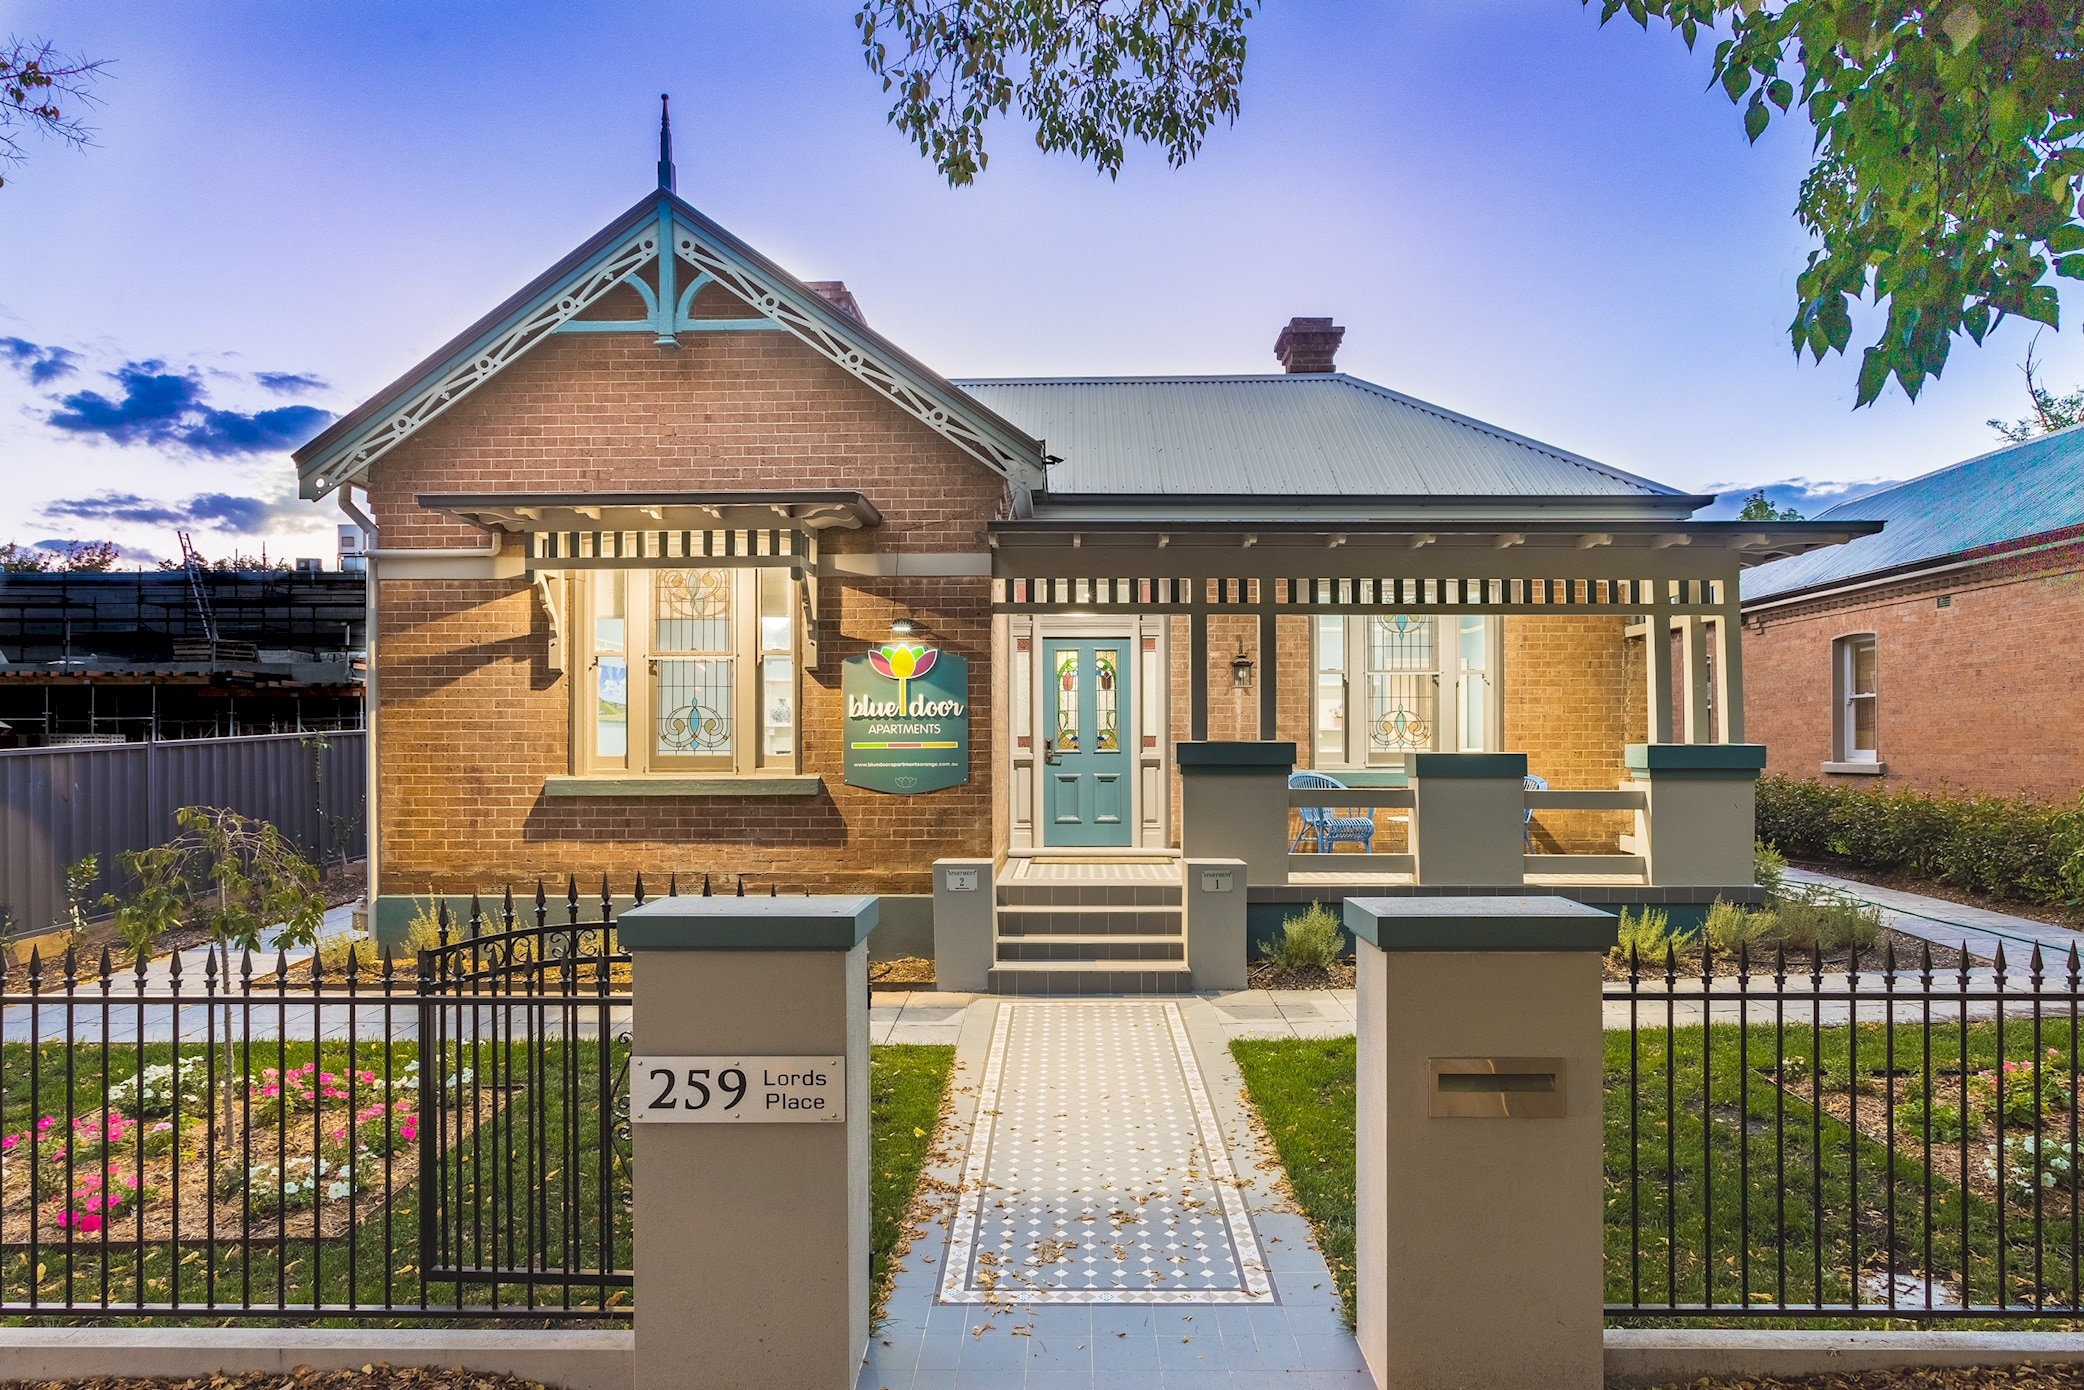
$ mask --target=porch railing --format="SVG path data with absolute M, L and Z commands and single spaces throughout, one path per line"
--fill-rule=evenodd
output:
M 1332 812 L 1373 811 L 1376 837 L 1411 842 L 1409 834 L 1417 808 L 1415 791 L 1406 788 L 1289 789 L 1286 802 L 1292 810 L 1321 809 Z M 1647 868 L 1642 854 L 1589 851 L 1533 852 L 1522 853 L 1523 876 L 1646 876 Z M 1419 868 L 1417 855 L 1409 851 L 1346 852 L 1334 846 L 1330 852 L 1291 852 L 1288 858 L 1289 873 L 1362 872 L 1417 876 Z M 1606 791 L 1524 791 L 1524 808 L 1534 816 L 1527 825 L 1537 824 L 1542 811 L 1648 812 L 1648 798 L 1643 791 L 1625 789 Z M 1291 824 L 1291 846 L 1299 835 L 1305 844 L 1310 843 L 1299 818 Z

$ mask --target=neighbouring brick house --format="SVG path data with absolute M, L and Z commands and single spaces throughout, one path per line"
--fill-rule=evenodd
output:
M 2084 623 L 2084 431 L 2072 428 L 2002 449 L 1833 507 L 1818 521 L 1881 520 L 1887 529 L 1830 551 L 1790 558 L 1749 571 L 1741 584 L 1747 639 L 1746 694 L 1752 733 L 1771 748 L 1770 771 L 1803 778 L 2067 800 L 2084 788 L 2084 739 L 2080 739 L 2077 665 L 2066 639 Z
M 376 896 L 488 888 L 570 873 L 717 875 L 726 883 L 926 896 L 937 859 L 1176 862 L 1187 817 L 1178 746 L 1293 741 L 1287 762 L 1398 796 L 1417 753 L 1518 754 L 1565 799 L 1535 818 L 1534 855 L 1587 853 L 1607 885 L 1646 882 L 1625 812 L 1592 804 L 1629 778 L 1623 745 L 1741 742 L 1742 701 L 1709 697 L 1714 671 L 1736 671 L 1735 575 L 1743 564 L 1843 541 L 1863 528 L 1691 522 L 1696 498 L 1336 372 L 1331 319 L 1294 319 L 1275 344 L 1285 372 L 1267 376 L 948 381 L 875 332 L 843 284 L 798 280 L 677 197 L 664 185 L 297 454 L 305 496 L 336 495 L 371 531 Z M 1386 809 L 1381 844 L 1341 865 L 1412 878 Z M 1646 620 L 1680 633 L 1679 659 L 1640 638 Z

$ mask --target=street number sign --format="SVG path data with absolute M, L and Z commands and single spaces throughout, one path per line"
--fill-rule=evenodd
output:
M 828 1123 L 845 1121 L 845 1058 L 840 1056 L 633 1056 L 631 1062 L 631 1113 L 635 1122 L 716 1123 Z

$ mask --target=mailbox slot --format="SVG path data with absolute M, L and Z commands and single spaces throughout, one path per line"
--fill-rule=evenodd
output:
M 1428 1115 L 1437 1118 L 1557 1118 L 1566 1114 L 1565 1069 L 1562 1057 L 1492 1057 L 1488 1058 L 1431 1058 L 1428 1063 Z

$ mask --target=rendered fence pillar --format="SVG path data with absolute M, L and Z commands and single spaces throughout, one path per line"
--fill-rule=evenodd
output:
M 1526 755 L 1509 753 L 1419 753 L 1412 756 L 1410 781 L 1415 795 L 1410 837 L 1418 884 L 1426 886 L 1470 886 L 1518 889 L 1524 882 Z
M 995 959 L 995 906 L 994 861 L 990 859 L 941 859 L 934 862 L 933 927 L 936 990 L 980 993 L 988 990 L 988 976 Z
M 1182 779 L 1182 848 L 1186 859 L 1240 859 L 1247 865 L 1247 882 L 1252 885 L 1286 884 L 1289 816 L 1287 780 L 1295 765 L 1296 744 L 1284 741 L 1240 742 L 1179 742 L 1175 757 Z
M 1758 744 L 1636 744 L 1625 747 L 1625 760 L 1631 777 L 1646 794 L 1647 808 L 1637 812 L 1635 846 L 1645 858 L 1652 886 L 1737 888 L 1752 886 L 1756 780 L 1766 761 L 1766 746 Z
M 1183 908 L 1187 958 L 1195 991 L 1234 990 L 1246 988 L 1248 867 L 1242 859 L 1184 859 L 1183 864 Z
M 1603 1178 L 1601 956 L 1616 940 L 1614 917 L 1561 897 L 1348 898 L 1344 918 L 1357 940 L 1357 1337 L 1378 1390 L 1597 1390 L 1603 1383 Z
M 633 1062 L 630 1094 L 634 1150 L 635 1390 L 852 1390 L 867 1346 L 870 1261 L 867 936 L 877 921 L 878 901 L 869 897 L 658 899 L 621 915 L 619 937 L 634 959 L 633 1059 L 684 1059 L 681 1068 L 707 1067 L 703 1077 L 676 1076 L 670 1099 L 685 1105 L 706 1089 L 705 1110 L 727 1100 L 723 1063 L 754 1058 L 745 1105 L 785 1092 L 806 1104 L 844 1099 L 842 1120 L 660 1122 L 653 1111 L 665 1084 Z M 827 1080 L 809 1085 L 766 1081 L 816 1072 Z M 766 1059 L 818 1059 L 770 1068 Z M 838 1059 L 843 1076 L 833 1076 L 825 1059 Z

